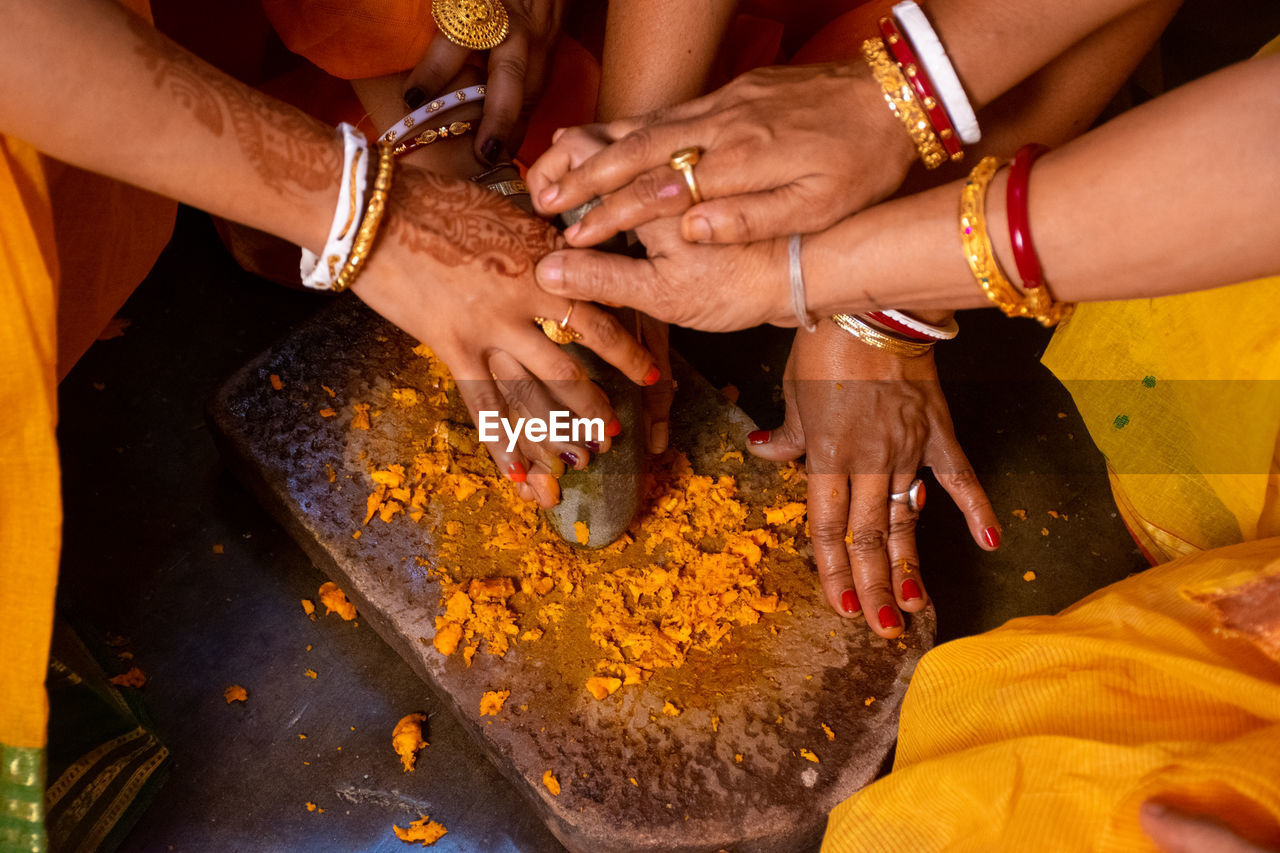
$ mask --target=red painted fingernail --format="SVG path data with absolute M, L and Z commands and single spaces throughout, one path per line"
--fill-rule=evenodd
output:
M 527 477 L 527 472 L 523 464 L 519 462 L 512 462 L 508 468 L 508 475 L 510 480 L 517 483 L 522 483 L 526 481 Z
M 621 433 L 622 429 L 620 421 L 615 417 L 610 420 L 606 426 L 606 434 L 610 437 L 616 437 Z
M 999 529 L 995 527 L 987 527 L 983 533 L 983 537 L 987 544 L 993 549 L 999 547 L 1001 540 L 1001 535 Z
M 902 590 L 902 594 L 904 601 L 909 601 L 923 598 L 918 582 L 913 579 L 908 579 L 903 581 L 901 586 Z
M 657 365 L 653 365 L 644 377 L 642 381 L 645 386 L 651 386 L 657 383 L 660 377 L 660 371 Z
M 927 492 L 925 484 L 922 481 L 917 488 L 917 497 L 916 501 L 918 509 L 923 509 L 925 505 L 926 501 Z
M 883 605 L 878 612 L 878 619 L 882 629 L 887 629 L 899 627 L 901 622 L 896 610 L 888 605 Z
M 842 593 L 841 602 L 841 606 L 845 613 L 852 614 L 856 613 L 862 608 L 856 594 L 855 590 L 851 589 L 847 589 Z
M 769 442 L 771 438 L 771 431 L 767 430 L 756 430 L 751 432 L 747 436 L 748 442 L 753 445 L 761 445 Z

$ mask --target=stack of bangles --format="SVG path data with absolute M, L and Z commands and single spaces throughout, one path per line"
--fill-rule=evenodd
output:
M 946 52 L 924 13 L 913 0 L 905 0 L 892 7 L 892 16 L 879 19 L 881 38 L 864 41 L 861 50 L 891 111 L 902 121 L 926 168 L 934 169 L 949 161 L 959 161 L 964 157 L 963 144 L 975 144 L 981 137 L 976 115 Z
M 988 186 L 1000 167 L 999 159 L 987 156 L 973 169 L 961 192 L 959 215 L 960 236 L 966 261 L 979 286 L 990 301 L 1009 317 L 1032 317 L 1048 328 L 1069 316 L 1075 305 L 1055 302 L 1050 292 L 1030 234 L 1028 203 L 1030 171 L 1035 159 L 1047 149 L 1043 145 L 1029 144 L 1018 150 L 1013 160 L 1006 188 L 1006 211 L 1013 257 L 1021 282 L 1021 288 L 1010 281 L 1000 266 L 988 233 L 985 212 L 985 202 Z

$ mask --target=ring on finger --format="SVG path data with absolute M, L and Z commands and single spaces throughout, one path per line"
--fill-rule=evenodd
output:
M 911 511 L 918 512 L 924 507 L 926 498 L 926 489 L 922 479 L 916 478 L 911 483 L 905 491 L 890 494 L 889 498 L 890 502 L 904 504 L 908 506 Z
M 562 320 L 558 321 L 538 316 L 533 317 L 533 321 L 552 342 L 561 345 L 575 342 L 582 339 L 582 334 L 569 325 L 571 317 L 577 302 L 571 302 Z
M 669 163 L 670 167 L 682 173 L 689 190 L 693 203 L 698 205 L 703 200 L 694 175 L 694 169 L 700 158 L 700 150 L 695 147 L 688 147 L 677 151 L 670 156 Z

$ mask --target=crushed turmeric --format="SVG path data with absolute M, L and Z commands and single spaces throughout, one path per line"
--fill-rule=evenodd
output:
M 242 685 L 230 685 L 224 691 L 224 698 L 227 704 L 230 704 L 237 701 L 243 703 L 247 702 L 247 691 Z
M 423 738 L 422 725 L 427 717 L 421 713 L 412 713 L 401 718 L 394 727 L 392 735 L 392 744 L 394 752 L 400 757 L 404 772 L 413 772 L 418 751 L 429 745 Z
M 542 781 L 547 790 L 554 796 L 558 796 L 561 792 L 561 786 L 553 771 L 548 770 L 543 773 Z
M 488 691 L 483 694 L 480 701 L 480 714 L 483 716 L 496 716 L 500 713 L 505 702 L 510 697 L 510 691 L 504 690 L 502 691 Z
M 356 616 L 356 608 L 347 598 L 344 592 L 334 582 L 326 582 L 319 588 L 318 593 L 320 601 L 326 608 L 326 615 L 336 612 L 344 621 L 352 621 Z
M 421 842 L 422 847 L 432 845 L 447 833 L 447 829 L 441 824 L 432 820 L 426 815 L 421 815 L 419 819 L 412 821 L 406 829 L 393 824 L 394 834 L 402 841 L 409 843 Z

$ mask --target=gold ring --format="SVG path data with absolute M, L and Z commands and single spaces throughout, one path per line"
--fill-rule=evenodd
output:
M 669 165 L 674 169 L 682 173 L 689 189 L 693 204 L 699 204 L 703 200 L 694 176 L 693 170 L 700 158 L 700 150 L 695 147 L 689 147 L 677 151 L 670 156 Z
M 561 345 L 576 342 L 584 337 L 579 332 L 568 325 L 577 302 L 571 302 L 563 319 L 558 322 L 552 319 L 534 316 L 533 321 L 552 342 Z
M 508 35 L 510 24 L 508 13 L 501 0 L 432 0 L 432 16 L 440 32 L 453 43 L 471 50 L 489 50 L 501 44 Z

